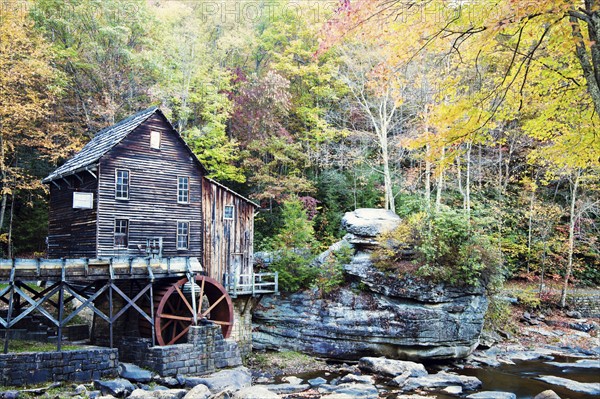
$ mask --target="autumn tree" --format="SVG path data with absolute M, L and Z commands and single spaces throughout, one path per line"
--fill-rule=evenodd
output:
M 77 139 L 66 137 L 64 127 L 51 117 L 56 110 L 56 103 L 63 91 L 66 76 L 54 68 L 55 60 L 50 46 L 33 27 L 33 23 L 17 4 L 13 7 L 9 3 L 4 5 L 0 19 L 0 111 L 0 177 L 1 191 L 0 214 L 0 236 L 3 247 L 2 251 L 10 257 L 14 255 L 13 248 L 13 222 L 16 207 L 32 207 L 33 203 L 43 195 L 44 189 L 40 180 L 49 170 L 49 163 L 64 155 L 77 144 Z M 43 223 L 37 229 L 44 230 Z

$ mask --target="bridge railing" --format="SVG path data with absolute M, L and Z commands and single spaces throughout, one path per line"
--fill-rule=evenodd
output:
M 234 273 L 230 274 L 224 274 L 223 283 L 224 281 L 224 286 L 232 297 L 235 297 L 239 295 L 256 295 L 274 293 L 278 293 L 279 291 L 278 272 L 270 272 L 268 273 L 260 273 L 238 274 Z

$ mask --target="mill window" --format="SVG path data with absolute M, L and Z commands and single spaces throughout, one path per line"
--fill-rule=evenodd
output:
M 185 250 L 189 249 L 189 222 L 177 222 L 177 250 Z
M 128 248 L 128 233 L 129 221 L 126 219 L 115 219 L 114 236 L 114 244 L 115 248 Z
M 115 199 L 129 199 L 129 171 L 125 170 L 116 170 L 115 177 Z
M 150 147 L 153 149 L 160 149 L 161 143 L 161 133 L 158 131 L 151 131 L 150 136 Z
M 234 218 L 234 206 L 232 205 L 226 205 L 224 209 L 224 219 L 228 219 L 230 220 Z
M 187 177 L 178 177 L 178 197 L 177 202 L 180 203 L 185 204 L 189 203 L 189 178 Z

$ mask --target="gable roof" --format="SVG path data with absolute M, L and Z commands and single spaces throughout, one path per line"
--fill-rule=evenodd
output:
M 139 112 L 113 125 L 101 130 L 75 155 L 48 176 L 41 181 L 44 183 L 49 183 L 54 180 L 70 175 L 74 174 L 85 169 L 99 160 L 105 154 L 121 141 L 131 132 L 157 111 L 158 107 L 152 107 Z

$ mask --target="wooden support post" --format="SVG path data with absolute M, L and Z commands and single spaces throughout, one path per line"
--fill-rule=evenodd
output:
M 62 347 L 63 328 L 64 308 L 64 286 L 65 282 L 63 280 L 60 285 L 59 296 L 58 304 L 59 302 L 58 311 L 58 322 L 57 343 L 57 351 L 61 351 Z
M 3 351 L 5 354 L 8 353 L 9 345 L 11 321 L 13 307 L 15 288 L 14 290 L 15 268 L 15 261 L 13 258 L 12 261 L 9 283 L 10 287 L 9 308 L 8 309 L 6 322 L 7 326 L 5 333 L 4 346 Z
M 149 292 L 150 298 L 149 297 L 150 306 L 151 330 L 152 346 L 156 346 L 155 322 L 154 311 L 153 290 L 153 283 L 154 282 L 150 281 L 150 288 Z

